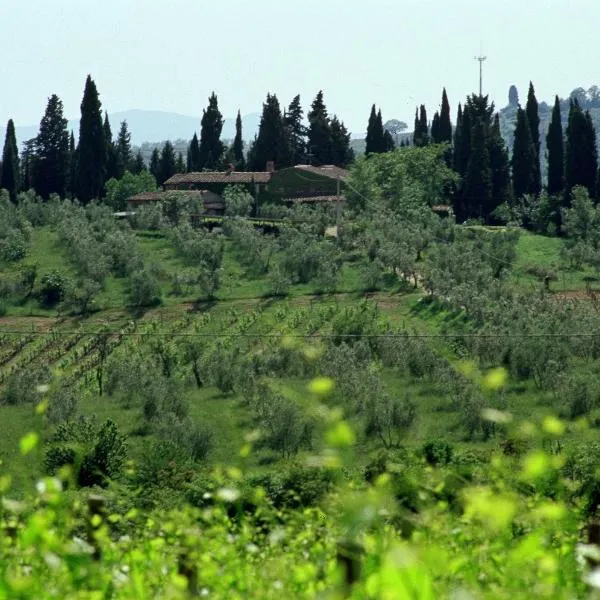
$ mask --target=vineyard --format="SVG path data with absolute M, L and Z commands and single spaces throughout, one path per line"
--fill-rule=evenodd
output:
M 323 234 L 336 216 L 315 207 L 313 213 L 282 215 L 278 234 L 263 233 L 242 218 L 232 218 L 214 231 L 191 227 L 186 206 L 141 211 L 129 222 L 116 221 L 105 207 L 24 198 L 18 206 L 2 204 L 11 252 L 0 263 L 0 497 L 0 598 L 304 597 L 345 598 L 588 598 L 597 584 L 600 428 L 600 323 L 591 250 L 578 238 L 546 238 L 514 228 L 463 227 L 437 217 L 426 207 L 387 208 L 350 214 L 334 239 Z

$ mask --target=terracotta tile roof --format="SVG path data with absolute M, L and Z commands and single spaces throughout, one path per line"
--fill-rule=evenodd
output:
M 190 191 L 182 190 L 172 190 L 170 191 L 144 192 L 132 196 L 128 199 L 128 203 L 135 204 L 139 204 L 149 202 L 154 202 L 176 197 L 197 198 L 201 198 L 207 194 L 207 190 L 188 190 Z
M 176 174 L 163 184 L 167 187 L 180 185 L 210 183 L 225 184 L 229 183 L 233 184 L 250 183 L 267 183 L 271 180 L 272 172 L 211 172 L 208 171 L 204 172 L 195 172 L 183 174 Z
M 332 165 L 324 165 L 319 167 L 310 165 L 297 165 L 292 168 L 300 170 L 310 173 L 327 177 L 333 179 L 339 179 L 343 181 L 349 177 L 350 173 L 348 170 Z

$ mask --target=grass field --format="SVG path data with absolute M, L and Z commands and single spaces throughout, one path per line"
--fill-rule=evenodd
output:
M 137 234 L 137 246 L 147 262 L 157 263 L 162 273 L 163 305 L 140 312 L 128 311 L 126 280 L 109 277 L 97 301 L 97 311 L 87 317 L 57 315 L 57 311 L 40 309 L 33 299 L 20 306 L 9 305 L 6 316 L 0 319 L 0 387 L 11 374 L 23 368 L 45 365 L 80 392 L 80 413 L 95 416 L 102 421 L 110 417 L 129 435 L 130 455 L 134 460 L 143 456 L 148 438 L 137 434 L 142 422 L 140 407 L 126 407 L 113 398 L 97 395 L 94 376 L 98 358 L 90 337 L 83 332 L 97 332 L 102 326 L 113 332 L 121 330 L 126 333 L 120 338 L 114 336 L 112 351 L 127 343 L 135 343 L 128 336 L 129 332 L 159 331 L 172 341 L 177 341 L 177 334 L 199 328 L 212 341 L 241 333 L 264 334 L 290 333 L 302 335 L 329 332 L 331 322 L 322 318 L 324 307 L 333 307 L 333 313 L 355 305 L 364 295 L 376 303 L 383 317 L 393 328 L 409 330 L 424 334 L 436 334 L 458 317 L 424 301 L 420 290 L 384 289 L 367 295 L 361 292 L 357 263 L 344 265 L 338 288 L 334 294 L 318 295 L 310 284 L 293 286 L 287 298 L 266 298 L 267 285 L 264 278 L 248 279 L 229 246 L 226 250 L 222 283 L 214 302 L 199 302 L 196 289 L 183 297 L 171 294 L 171 275 L 187 265 L 177 256 L 166 236 Z M 403 442 L 409 446 L 418 446 L 431 439 L 445 439 L 456 442 L 465 450 L 492 450 L 498 443 L 494 440 L 465 441 L 459 416 L 448 396 L 418 378 L 403 375 L 392 369 L 385 369 L 381 375 L 390 392 L 398 397 L 409 394 L 417 407 L 417 418 Z M 189 374 L 185 395 L 193 420 L 217 432 L 210 464 L 235 464 L 246 433 L 253 428 L 248 410 L 238 393 L 223 394 L 212 386 L 196 389 Z M 43 429 L 42 420 L 32 405 L 0 407 L 0 418 L 4 424 L 0 444 L 0 459 L 11 465 L 16 489 L 24 490 L 41 475 L 40 457 L 19 455 L 18 440 L 29 429 Z M 533 266 L 559 269 L 562 240 L 524 233 L 519 240 L 513 277 L 518 287 L 538 289 L 542 284 L 526 270 Z M 519 420 L 533 419 L 551 412 L 560 413 L 561 407 L 549 393 L 536 389 L 532 382 L 511 383 L 494 402 L 501 404 Z M 37 264 L 39 276 L 58 268 L 68 271 L 66 258 L 53 232 L 44 228 L 34 232 L 30 253 L 24 262 Z M 272 387 L 312 411 L 306 379 L 277 379 L 270 382 Z M 555 290 L 584 290 L 586 273 L 560 271 L 561 277 L 551 286 Z M 258 471 L 281 458 L 268 449 L 252 454 L 249 467 Z M 429 342 L 434 351 L 448 359 L 459 368 L 461 362 L 451 345 L 441 338 Z M 376 441 L 359 439 L 359 454 L 365 462 L 378 447 Z M 583 433 L 573 425 L 573 436 L 580 440 L 594 437 L 593 431 Z M 59 333 L 45 336 L 26 335 L 32 329 Z M 14 272 L 14 266 L 0 265 L 0 276 Z M 3 329 L 23 331 L 21 336 L 2 334 Z M 357 418 L 353 423 L 359 432 L 363 426 Z M 257 348 L 262 342 L 258 336 L 253 344 Z

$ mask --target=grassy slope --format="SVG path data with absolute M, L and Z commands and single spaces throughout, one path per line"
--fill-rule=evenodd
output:
M 328 297 L 311 297 L 311 286 L 296 286 L 288 299 L 261 299 L 266 284 L 263 280 L 248 280 L 229 250 L 225 260 L 225 277 L 218 302 L 202 307 L 200 312 L 190 313 L 191 307 L 184 302 L 197 299 L 192 295 L 186 298 L 169 296 L 167 277 L 163 283 L 166 296 L 164 306 L 150 311 L 140 317 L 144 321 L 156 320 L 161 330 L 169 331 L 184 319 L 188 319 L 186 327 L 191 327 L 207 309 L 213 317 L 207 331 L 230 332 L 237 318 L 262 306 L 263 310 L 250 330 L 256 332 L 278 331 L 281 324 L 277 311 L 285 307 L 292 319 L 295 311 L 303 311 L 303 318 L 322 303 L 335 302 L 341 308 L 354 303 L 359 296 L 357 272 L 355 266 L 346 266 L 340 285 L 340 294 Z M 212 463 L 230 465 L 236 462 L 245 432 L 252 428 L 246 408 L 235 394 L 224 396 L 211 386 L 198 390 L 191 384 L 186 393 L 193 418 L 212 427 L 217 433 Z M 384 373 L 384 379 L 391 392 L 398 395 L 409 393 L 418 406 L 418 420 L 406 441 L 407 444 L 419 444 L 428 439 L 446 438 L 469 448 L 494 447 L 496 442 L 463 442 L 459 423 L 459 415 L 451 409 L 448 398 L 440 397 L 430 386 L 390 371 Z M 0 459 L 8 463 L 15 474 L 15 489 L 23 489 L 40 475 L 40 465 L 35 456 L 22 457 L 18 452 L 18 440 L 28 430 L 39 427 L 41 419 L 31 406 L 0 407 L 0 419 L 5 424 L 0 439 Z M 406 327 L 424 333 L 434 333 L 453 316 L 421 302 L 419 292 L 400 294 L 389 291 L 372 295 L 390 323 L 397 327 Z M 111 309 L 96 313 L 87 319 L 68 318 L 58 327 L 71 331 L 78 327 L 93 331 L 102 323 L 109 323 L 113 331 L 133 318 L 123 307 L 126 289 L 123 282 L 110 278 L 98 304 Z M 535 389 L 533 384 L 510 384 L 505 394 L 506 406 L 519 420 L 561 410 L 553 398 Z M 112 417 L 124 432 L 132 433 L 141 424 L 140 407 L 125 408 L 111 398 L 94 396 L 91 392 L 82 396 L 80 408 L 84 414 L 95 414 L 101 420 Z M 558 260 L 561 240 L 524 234 L 519 242 L 517 268 L 523 270 L 528 264 L 551 265 Z M 64 268 L 64 255 L 56 245 L 56 236 L 47 230 L 35 231 L 29 261 L 38 262 L 40 275 L 54 268 Z M 147 259 L 159 262 L 166 275 L 184 267 L 165 238 L 138 236 L 139 247 Z M 26 330 L 31 320 L 24 316 L 31 313 L 52 316 L 52 311 L 35 310 L 30 306 L 11 307 L 12 318 L 0 320 L 0 329 L 6 322 Z M 284 393 L 309 407 L 305 381 L 281 380 L 273 383 Z M 253 467 L 258 468 L 276 458 L 269 451 L 253 453 Z M 144 439 L 137 435 L 130 438 L 131 454 L 134 459 L 143 453 Z M 65 375 L 71 373 L 78 361 L 76 353 L 83 340 L 65 355 L 71 361 L 64 369 Z M 365 460 L 378 445 L 372 441 L 360 445 L 360 454 Z M 435 349 L 452 358 L 452 351 L 436 340 Z M 573 431 L 579 438 L 581 432 Z

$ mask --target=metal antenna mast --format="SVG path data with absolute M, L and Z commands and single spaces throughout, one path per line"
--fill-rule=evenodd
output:
M 487 60 L 487 56 L 482 56 L 480 55 L 473 58 L 479 62 L 480 71 L 479 84 L 479 95 L 482 96 L 483 78 L 483 63 Z

